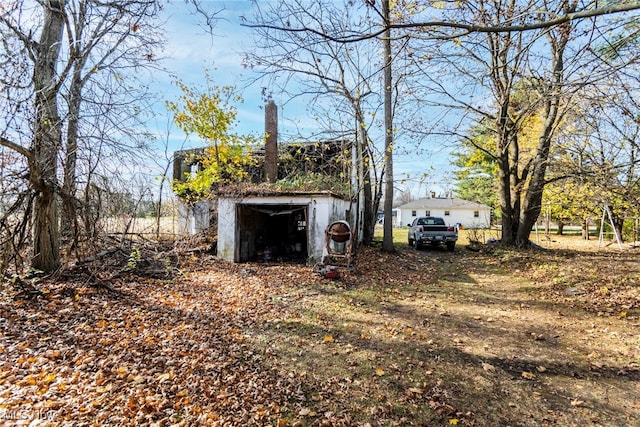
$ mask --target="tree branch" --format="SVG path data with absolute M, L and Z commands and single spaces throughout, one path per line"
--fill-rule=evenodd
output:
M 460 34 L 452 36 L 457 37 L 472 33 L 497 33 L 527 31 L 545 28 L 550 28 L 565 23 L 580 19 L 586 19 L 611 14 L 636 10 L 640 9 L 640 1 L 627 4 L 620 4 L 613 6 L 564 14 L 553 19 L 525 25 L 509 25 L 487 26 L 445 21 L 434 21 L 410 23 L 400 23 L 388 25 L 390 29 L 411 29 L 431 27 L 448 28 L 462 30 Z M 307 27 L 297 28 L 260 24 L 247 24 L 241 23 L 241 25 L 250 28 L 260 28 L 295 33 L 311 33 L 322 37 L 327 40 L 340 43 L 352 43 L 377 38 L 386 31 L 384 27 L 377 31 L 368 34 L 340 37 L 330 35 L 322 31 Z
M 28 149 L 19 144 L 16 143 L 0 135 L 0 146 L 4 146 L 15 151 L 16 152 L 24 156 L 29 162 L 33 160 L 33 153 Z

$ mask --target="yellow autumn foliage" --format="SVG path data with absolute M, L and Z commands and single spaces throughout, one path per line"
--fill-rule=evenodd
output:
M 167 109 L 173 113 L 175 124 L 188 135 L 194 134 L 208 144 L 202 156 L 191 160 L 199 165 L 198 171 L 181 182 L 174 182 L 174 191 L 185 200 L 192 201 L 207 197 L 215 185 L 238 182 L 246 178 L 248 167 L 254 164 L 254 159 L 251 155 L 251 149 L 255 144 L 255 137 L 237 135 L 233 131 L 236 122 L 237 110 L 234 104 L 242 101 L 241 97 L 235 94 L 235 88 L 229 86 L 219 87 L 214 84 L 211 76 L 207 70 L 206 77 L 207 85 L 205 89 L 192 88 L 179 81 L 175 83 L 183 92 L 176 102 L 170 101 L 166 103 Z

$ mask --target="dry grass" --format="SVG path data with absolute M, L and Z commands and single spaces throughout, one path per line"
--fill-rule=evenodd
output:
M 612 252 L 514 252 L 497 248 L 488 253 L 472 253 L 462 248 L 452 254 L 437 250 L 416 251 L 402 246 L 397 254 L 384 254 L 372 249 L 363 250 L 358 261 L 359 273 L 337 282 L 300 283 L 278 299 L 279 309 L 264 330 L 254 332 L 253 343 L 272 356 L 272 363 L 303 382 L 308 400 L 292 418 L 306 425 L 320 425 L 329 418 L 333 424 L 340 420 L 346 425 L 512 425 L 633 425 L 640 422 L 640 381 L 639 302 L 640 268 L 633 254 Z M 618 277 L 613 281 L 607 271 L 617 271 Z M 564 292 L 580 285 L 575 295 Z M 590 286 L 582 275 L 589 274 Z
M 115 234 L 119 234 L 123 233 L 134 234 L 152 239 L 156 236 L 158 231 L 164 237 L 178 235 L 178 221 L 177 217 L 160 217 L 159 230 L 158 229 L 158 222 L 156 218 L 137 218 L 129 216 L 120 216 L 118 217 L 111 217 L 105 218 L 101 221 L 100 226 L 106 233 Z

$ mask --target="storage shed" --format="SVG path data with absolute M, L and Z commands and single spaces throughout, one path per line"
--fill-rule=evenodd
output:
M 340 220 L 351 221 L 352 209 L 350 201 L 330 192 L 309 192 L 267 193 L 262 192 L 253 194 L 220 194 L 218 198 L 218 230 L 217 256 L 228 261 L 239 262 L 271 260 L 297 262 L 311 264 L 321 262 L 325 240 L 325 230 L 332 222 Z

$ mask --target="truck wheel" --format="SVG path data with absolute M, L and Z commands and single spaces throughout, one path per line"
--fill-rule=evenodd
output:
M 420 241 L 416 239 L 415 242 L 415 248 L 418 250 L 422 248 L 422 245 Z
M 455 250 L 455 242 L 447 242 L 446 247 L 447 245 L 447 250 L 451 252 Z
M 414 240 L 409 237 L 408 240 L 408 244 L 410 247 L 413 246 L 414 242 Z

